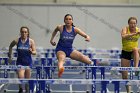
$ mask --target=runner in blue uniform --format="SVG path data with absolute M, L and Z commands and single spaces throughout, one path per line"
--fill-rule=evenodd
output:
M 29 68 L 23 69 L 24 68 L 20 69 L 17 70 L 18 78 L 30 78 L 31 76 L 31 72 L 30 68 L 32 65 L 32 61 L 31 54 L 35 55 L 36 53 L 36 49 L 34 40 L 29 37 L 29 28 L 27 27 L 21 27 L 20 32 L 21 36 L 18 38 L 12 41 L 9 47 L 9 51 L 8 56 L 10 60 L 11 58 L 12 53 L 12 49 L 16 44 L 17 46 L 17 51 L 18 55 L 16 63 L 16 65 L 29 66 Z M 19 88 L 19 92 L 17 93 L 23 93 L 22 85 L 20 83 Z M 29 93 L 28 84 L 26 84 L 25 87 L 26 93 Z
M 90 37 L 85 33 L 81 30 L 73 25 L 73 18 L 71 14 L 66 14 L 64 18 L 64 21 L 65 25 L 58 25 L 53 32 L 52 35 L 51 40 L 50 38 L 50 43 L 54 46 L 57 44 L 54 42 L 54 38 L 59 30 L 60 34 L 60 38 L 56 47 L 56 54 L 58 61 L 58 77 L 61 77 L 63 72 L 64 72 L 64 66 L 63 66 L 65 62 L 65 58 L 68 57 L 75 60 L 89 64 L 93 64 L 93 63 L 90 59 L 90 58 L 84 55 L 80 52 L 74 49 L 72 45 L 76 35 L 78 34 L 85 38 L 86 39 L 84 40 L 89 42 L 90 41 Z

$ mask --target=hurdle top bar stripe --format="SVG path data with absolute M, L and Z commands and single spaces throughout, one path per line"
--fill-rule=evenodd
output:
M 86 67 L 84 68 L 105 68 L 107 70 L 111 70 L 124 71 L 140 71 L 140 67 L 119 67 L 105 66 L 63 66 L 66 68 L 72 68 L 77 69 Z M 0 69 L 21 69 L 21 68 L 25 69 L 29 68 L 29 66 L 25 66 L 17 65 L 19 66 L 13 65 L 0 65 Z M 42 67 L 55 68 L 58 66 L 44 66 Z M 35 67 L 33 67 L 33 69 L 37 68 Z M 41 67 L 42 66 L 37 66 L 37 67 Z
M 47 84 L 91 84 L 103 82 L 109 82 L 110 83 L 115 82 L 119 82 L 125 84 L 129 82 L 131 85 L 140 85 L 140 80 L 130 80 L 116 79 L 94 79 L 96 80 L 90 79 L 23 79 L 13 78 L 15 79 L 7 78 L 0 78 L 0 84 L 19 84 L 28 83 L 29 81 L 40 82 L 45 82 Z

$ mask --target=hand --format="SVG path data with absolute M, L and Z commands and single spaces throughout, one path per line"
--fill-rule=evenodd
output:
M 138 31 L 137 34 L 140 34 L 140 31 Z
M 88 35 L 85 39 L 85 41 L 89 42 L 90 41 L 90 37 Z
M 56 45 L 56 43 L 52 41 L 49 42 L 54 46 Z

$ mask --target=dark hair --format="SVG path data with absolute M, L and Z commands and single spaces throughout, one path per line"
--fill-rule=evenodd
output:
M 71 17 L 73 21 L 73 16 L 70 14 L 66 14 L 64 17 L 64 22 L 67 16 L 71 16 Z M 72 26 L 76 27 L 73 25 L 73 24 L 72 22 Z
M 130 17 L 128 20 L 128 25 L 131 20 L 136 20 L 136 24 L 137 22 L 137 18 L 135 17 Z
M 20 28 L 20 32 L 21 32 L 23 28 L 27 29 L 28 33 L 28 37 L 30 37 L 30 35 L 29 28 L 25 26 L 23 26 Z

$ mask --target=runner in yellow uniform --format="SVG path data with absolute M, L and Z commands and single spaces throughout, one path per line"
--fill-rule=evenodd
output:
M 138 40 L 140 36 L 140 30 L 137 26 L 137 18 L 135 17 L 130 17 L 128 20 L 128 26 L 127 26 L 123 28 L 121 33 L 122 39 L 122 46 L 121 61 L 121 66 L 124 67 L 129 67 L 130 65 L 130 60 L 133 59 L 134 61 L 134 67 L 138 67 L 139 63 L 139 51 L 138 44 Z M 128 79 L 128 71 L 122 71 L 122 78 L 124 79 Z M 127 93 L 130 93 L 131 89 L 131 86 L 130 85 L 126 85 L 126 87 Z M 135 75 L 138 75 L 138 72 L 136 72 Z

